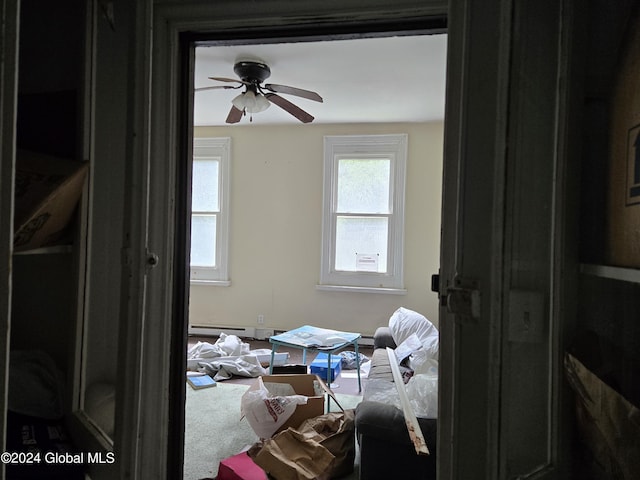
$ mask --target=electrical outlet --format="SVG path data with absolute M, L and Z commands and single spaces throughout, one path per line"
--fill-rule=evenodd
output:
M 257 317 L 257 323 L 261 325 L 264 324 L 264 315 L 260 314 Z

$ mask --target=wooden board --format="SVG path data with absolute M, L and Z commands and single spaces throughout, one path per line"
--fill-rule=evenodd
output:
M 417 419 L 410 404 L 402 377 L 397 363 L 397 359 L 393 349 L 387 347 L 387 352 L 394 380 L 399 396 L 409 435 L 414 445 L 417 455 L 429 455 L 430 453 L 426 444 L 424 437 Z

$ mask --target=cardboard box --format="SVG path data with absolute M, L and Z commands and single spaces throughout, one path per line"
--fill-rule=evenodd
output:
M 310 370 L 312 374 L 316 374 L 321 378 L 326 380 L 328 372 L 328 354 L 321 352 L 320 351 L 310 365 Z M 331 358 L 330 378 L 329 383 L 333 382 L 341 372 L 341 356 L 339 355 L 332 355 Z
M 304 420 L 325 414 L 325 392 L 333 397 L 333 393 L 321 378 L 313 374 L 283 374 L 281 375 L 267 375 L 260 377 L 263 383 L 271 383 L 290 384 L 293 388 L 296 394 L 308 397 L 307 404 L 297 405 L 296 410 L 288 420 L 278 429 L 276 433 L 290 427 L 297 428 Z M 256 380 L 249 389 L 249 391 L 259 388 L 259 384 Z M 318 385 L 320 392 L 316 391 L 314 385 Z
M 88 162 L 75 161 L 22 150 L 18 150 L 16 161 L 14 228 L 14 251 L 22 251 L 52 245 L 60 239 L 71 218 L 82 192 L 88 170 Z
M 576 419 L 578 439 L 591 452 L 592 462 L 583 466 L 594 479 L 601 477 L 624 480 L 635 480 L 640 478 L 640 460 L 638 442 L 640 435 L 640 409 L 634 405 L 612 388 L 605 383 L 570 353 L 566 353 L 564 359 L 566 376 L 575 393 Z
M 256 465 L 246 452 L 244 452 L 220 461 L 217 480 L 267 480 L 267 475 L 260 467 Z
M 274 355 L 274 365 L 284 365 L 288 360 L 289 356 L 289 352 L 276 352 Z M 269 366 L 271 361 L 271 353 L 267 354 L 260 354 L 256 355 L 259 361 L 262 366 Z

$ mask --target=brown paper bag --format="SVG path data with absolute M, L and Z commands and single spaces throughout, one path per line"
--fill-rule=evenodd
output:
M 352 472 L 354 467 L 355 455 L 355 410 L 351 409 L 342 412 L 329 413 L 324 415 L 308 419 L 303 422 L 297 430 L 307 438 L 317 442 L 328 450 L 335 458 L 330 474 L 330 478 L 334 478 L 343 476 Z
M 293 428 L 289 428 L 264 441 L 261 449 L 256 454 L 252 449 L 249 453 L 253 458 L 255 463 L 276 480 L 328 480 L 335 457 L 324 447 L 312 439 L 308 438 Z

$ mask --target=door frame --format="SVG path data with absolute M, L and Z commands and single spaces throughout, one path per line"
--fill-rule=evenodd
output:
M 440 275 L 440 336 L 438 454 L 439 479 L 498 478 L 497 458 L 499 406 L 490 400 L 499 398 L 500 337 L 495 327 L 502 322 L 501 301 L 495 297 L 501 286 L 504 221 L 501 214 L 504 207 L 504 178 L 509 64 L 507 51 L 510 40 L 510 1 L 475 2 L 464 0 L 451 3 L 449 14 L 449 35 L 445 144 L 444 152 L 442 233 Z M 451 312 L 447 306 L 448 288 L 460 287 L 479 292 L 480 313 L 472 318 L 464 318 Z M 474 460 L 463 465 L 456 461 L 463 455 Z M 475 354 L 477 362 L 470 361 L 464 352 Z M 465 241 L 468 234 L 474 242 Z M 460 391 L 463 381 L 465 392 Z
M 138 4 L 133 60 L 135 64 L 132 129 L 137 132 L 131 143 L 129 189 L 132 199 L 125 223 L 129 230 L 124 250 L 125 258 L 124 297 L 120 348 L 125 349 L 128 358 L 122 363 L 137 367 L 122 377 L 119 387 L 119 398 L 126 399 L 118 408 L 115 445 L 120 454 L 122 478 L 181 478 L 184 440 L 184 409 L 185 385 L 183 374 L 186 362 L 186 328 L 188 281 L 186 258 L 178 258 L 185 252 L 183 228 L 188 228 L 187 213 L 180 198 L 187 171 L 179 166 L 188 160 L 188 140 L 184 124 L 189 113 L 185 79 L 179 72 L 191 59 L 186 58 L 184 40 L 191 35 L 269 38 L 277 33 L 288 36 L 353 32 L 416 30 L 416 25 L 428 25 L 433 18 L 446 18 L 448 2 L 441 0 L 417 2 L 403 0 L 392 4 L 382 0 L 368 1 L 366 5 L 354 0 L 326 0 L 322 3 L 266 1 L 252 4 L 249 11 L 242 1 L 207 3 L 193 1 L 177 3 L 147 0 Z M 163 372 L 157 376 L 140 372 Z
M 9 355 L 12 292 L 11 287 L 13 247 L 14 178 L 15 172 L 16 144 L 15 146 L 16 129 L 18 78 L 19 4 L 18 0 L 0 0 L 0 110 L 2 117 L 0 124 L 0 218 L 3 222 L 0 226 L 0 349 L 2 353 L 0 360 L 0 428 L 3 433 L 0 439 L 0 450 L 6 452 L 6 416 L 8 400 Z M 0 467 L 0 478 L 4 478 L 4 463 Z
M 565 348 L 564 330 L 572 321 L 572 292 L 576 277 L 575 238 L 575 215 L 571 215 L 572 196 L 577 190 L 569 168 L 576 154 L 564 137 L 579 123 L 570 109 L 578 94 L 565 79 L 576 78 L 575 64 L 573 0 L 553 2 L 561 15 L 554 15 L 553 6 L 536 3 L 537 12 L 530 25 L 524 13 L 533 2 L 525 0 L 452 1 L 449 13 L 448 90 L 447 95 L 440 282 L 440 379 L 438 455 L 439 479 L 566 478 L 568 447 L 566 443 L 567 421 L 563 395 L 561 351 Z M 519 319 L 510 314 L 510 291 L 518 287 L 512 279 L 529 268 L 524 261 L 537 260 L 535 253 L 513 241 L 526 233 L 524 222 L 515 221 L 511 208 L 520 201 L 515 178 L 536 171 L 526 164 L 531 158 L 542 161 L 553 173 L 550 198 L 539 191 L 532 191 L 533 198 L 551 205 L 544 225 L 552 231 L 549 241 L 549 276 L 531 288 L 542 289 L 547 301 L 544 311 L 549 342 L 547 452 L 540 464 L 521 472 L 510 471 L 507 429 L 513 410 L 507 411 L 510 392 L 507 378 L 510 368 L 507 347 L 510 329 Z M 527 71 L 521 62 L 546 59 L 546 53 L 557 62 L 537 79 L 552 85 L 552 108 L 543 112 L 552 128 L 542 133 L 537 118 L 528 117 L 522 103 L 531 102 L 531 90 L 519 86 Z M 521 22 L 531 29 L 534 22 L 549 22 L 552 37 L 542 46 L 529 31 L 523 31 Z M 449 299 L 458 289 L 471 299 L 462 303 L 467 309 L 456 307 Z M 541 142 L 549 156 L 522 155 L 527 148 L 539 147 Z M 537 129 L 535 134 L 529 135 L 528 128 Z M 519 414 L 526 415 L 526 404 Z M 521 262 L 514 268 L 510 261 Z
M 404 0 L 390 4 L 386 1 L 327 0 L 320 2 L 285 2 L 274 0 L 252 3 L 250 12 L 243 1 L 180 2 L 144 0 L 138 3 L 137 21 L 132 36 L 133 59 L 130 175 L 127 243 L 124 248 L 125 270 L 122 340 L 120 344 L 128 356 L 127 365 L 119 390 L 121 400 L 117 445 L 122 463 L 122 478 L 179 478 L 184 439 L 179 417 L 183 412 L 185 382 L 180 374 L 185 362 L 185 271 L 176 271 L 178 225 L 185 225 L 178 212 L 179 163 L 184 160 L 183 92 L 184 79 L 180 77 L 181 36 L 191 31 L 212 35 L 250 32 L 264 36 L 271 28 L 290 33 L 317 27 L 327 28 L 369 26 L 448 15 L 448 56 L 442 258 L 440 295 L 445 298 L 451 286 L 478 292 L 480 316 L 466 323 L 443 307 L 441 317 L 440 418 L 448 419 L 439 426 L 438 461 L 439 479 L 506 478 L 501 468 L 500 424 L 502 332 L 506 325 L 504 293 L 506 227 L 504 213 L 508 198 L 505 170 L 510 159 L 508 149 L 510 103 L 511 59 L 514 30 L 513 8 L 528 0 L 460 0 L 419 2 Z M 563 108 L 568 102 L 565 91 L 558 100 L 555 134 L 566 127 Z M 555 145 L 559 173 L 563 172 L 565 157 L 562 145 Z M 554 330 L 562 319 L 561 304 L 553 304 Z M 555 209 L 557 226 L 561 236 L 566 219 Z M 565 237 L 560 238 L 554 254 L 562 258 Z M 560 280 L 567 265 L 561 264 L 553 274 Z M 553 295 L 564 298 L 562 279 Z M 562 207 L 563 185 L 556 189 Z M 463 458 L 473 458 L 472 462 L 457 462 Z M 553 451 L 550 458 L 558 459 L 558 451 Z M 572 0 L 563 0 L 563 5 L 572 5 Z

